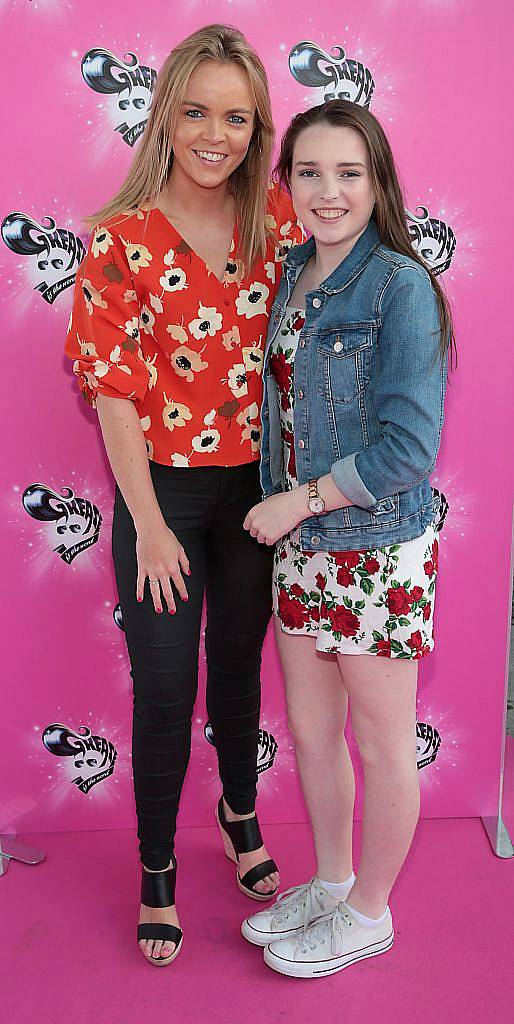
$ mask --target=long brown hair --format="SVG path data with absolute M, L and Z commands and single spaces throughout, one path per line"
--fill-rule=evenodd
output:
M 348 127 L 358 132 L 365 142 L 369 157 L 372 183 L 376 199 L 374 214 L 381 242 L 389 248 L 414 260 L 428 272 L 437 301 L 440 326 L 439 348 L 442 360 L 450 352 L 450 368 L 457 367 L 457 354 L 451 310 L 447 299 L 433 271 L 413 248 L 408 230 L 403 197 L 393 156 L 388 140 L 380 123 L 367 109 L 347 100 L 337 99 L 311 108 L 295 116 L 283 136 L 280 153 L 274 172 L 279 182 L 290 190 L 291 175 L 295 143 L 301 132 L 312 125 L 323 124 L 338 127 Z
M 170 53 L 159 72 L 152 106 L 141 144 L 124 182 L 114 197 L 85 221 L 91 227 L 116 215 L 127 215 L 135 207 L 148 203 L 153 204 L 168 180 L 173 160 L 173 137 L 180 108 L 191 73 L 204 59 L 223 63 L 234 62 L 246 72 L 256 106 L 254 129 L 246 156 L 230 177 L 230 187 L 235 199 L 241 246 L 241 255 L 249 269 L 258 255 L 264 256 L 266 249 L 266 230 L 265 225 L 266 201 L 274 133 L 267 76 L 262 63 L 241 32 L 230 26 L 215 24 L 201 28 L 179 43 Z

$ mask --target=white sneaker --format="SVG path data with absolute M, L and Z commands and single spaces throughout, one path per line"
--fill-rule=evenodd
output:
M 367 928 L 359 924 L 346 903 L 340 902 L 333 911 L 311 923 L 298 935 L 273 942 L 264 949 L 264 960 L 267 965 L 280 973 L 290 976 L 305 978 L 321 977 L 335 973 L 352 964 L 387 951 L 393 945 L 394 935 L 392 919 L 389 909 L 384 923 L 377 928 Z
M 275 940 L 290 939 L 298 934 L 314 919 L 331 911 L 337 906 L 337 901 L 323 887 L 314 876 L 309 882 L 292 888 L 279 895 L 275 903 L 272 907 L 252 915 L 244 920 L 241 927 L 242 935 L 252 944 L 264 946 Z

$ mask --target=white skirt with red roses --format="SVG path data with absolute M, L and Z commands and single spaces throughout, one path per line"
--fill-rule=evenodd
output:
M 273 584 L 273 603 L 283 631 L 295 635 L 315 636 L 317 649 L 327 653 L 350 654 L 367 654 L 391 658 L 420 659 L 434 649 L 433 616 L 438 557 L 437 529 L 432 525 L 418 538 L 391 546 L 365 551 L 330 552 L 304 552 L 299 545 L 299 529 L 281 539 L 275 549 Z

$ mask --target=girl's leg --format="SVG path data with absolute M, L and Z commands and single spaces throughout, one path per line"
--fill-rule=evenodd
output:
M 208 673 L 207 682 L 207 708 L 217 750 L 227 817 L 231 820 L 252 816 L 255 808 L 257 774 L 256 770 L 259 726 L 261 651 L 271 613 L 272 549 L 259 544 L 241 525 L 250 508 L 260 500 L 258 464 L 223 469 L 216 517 L 207 540 L 207 614 L 206 647 Z M 240 875 L 269 857 L 265 848 L 240 855 Z M 277 873 L 272 873 L 254 887 L 264 893 L 275 888 L 279 881 Z
M 419 815 L 419 783 L 416 759 L 416 708 L 417 662 L 360 655 L 341 655 L 338 659 L 341 674 L 349 694 L 352 728 L 359 750 L 364 772 L 364 804 L 362 830 L 362 852 L 356 881 L 348 898 L 349 905 L 368 917 L 377 918 L 385 912 L 390 892 L 409 849 Z
M 181 790 L 190 755 L 191 719 L 197 688 L 198 649 L 205 574 L 205 544 L 201 529 L 193 524 L 184 532 L 175 524 L 170 524 L 187 550 L 192 574 L 186 581 L 189 597 L 187 604 L 177 599 L 177 613 L 172 616 L 166 610 L 157 615 L 146 584 L 144 601 L 139 605 L 134 594 L 137 569 L 134 524 L 124 502 L 118 491 L 113 522 L 113 551 L 118 590 L 131 666 L 134 692 L 132 757 L 141 861 L 146 870 L 163 870 L 169 866 L 174 844 L 175 828 Z M 139 923 L 160 923 L 179 924 L 175 908 L 149 908 L 142 905 Z M 142 940 L 140 944 L 145 955 L 157 957 L 172 954 L 173 944 L 158 940 Z M 180 505 L 184 518 L 188 522 L 187 495 L 176 492 L 174 501 L 175 509 Z M 157 482 L 156 491 L 164 513 L 166 504 Z M 179 476 L 174 481 L 176 491 Z
M 342 682 L 336 657 L 317 652 L 314 637 L 293 635 L 282 632 L 278 618 L 274 615 L 276 640 L 286 684 L 289 725 L 295 743 L 296 755 L 304 795 L 312 825 L 317 862 L 317 876 L 327 882 L 343 882 L 352 874 L 352 834 L 355 785 L 353 769 L 344 733 L 348 707 L 348 694 Z

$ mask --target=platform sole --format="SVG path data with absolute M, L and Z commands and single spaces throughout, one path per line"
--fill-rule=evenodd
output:
M 232 842 L 229 836 L 224 829 L 219 819 L 218 810 L 216 806 L 215 811 L 215 817 L 222 839 L 225 854 L 229 860 L 238 866 L 238 859 Z M 270 893 L 264 894 L 255 892 L 242 885 L 238 869 L 236 872 L 236 880 L 239 890 L 245 895 L 253 900 L 261 902 L 268 901 L 274 897 L 278 891 L 278 887 Z

